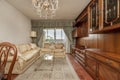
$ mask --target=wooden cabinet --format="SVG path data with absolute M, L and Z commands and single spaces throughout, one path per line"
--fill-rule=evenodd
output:
M 99 73 L 98 71 L 99 75 L 99 79 L 102 80 L 120 80 L 120 73 L 113 68 L 111 68 L 111 67 L 106 65 L 102 63 L 100 63 L 99 66 Z
M 78 32 L 77 28 L 74 28 L 72 32 L 72 37 L 78 37 Z
M 98 8 L 99 4 L 98 6 L 98 0 L 96 0 L 90 5 L 89 9 L 90 7 L 90 31 L 100 30 L 99 29 L 99 6 Z
M 85 68 L 90 75 L 95 79 L 97 80 L 97 75 L 96 70 L 97 72 L 97 66 L 96 68 L 97 64 L 97 61 L 92 57 L 88 55 L 86 55 L 86 67 Z
M 87 37 L 88 35 L 88 13 L 87 9 L 85 9 L 76 20 L 75 24 L 74 25 L 75 28 L 74 29 L 72 35 L 73 33 L 73 37 Z
M 83 67 L 91 76 L 94 80 L 120 80 L 120 55 L 114 54 L 116 53 L 105 52 L 98 49 L 87 49 L 83 50 L 75 48 L 74 49 L 74 57 Z
M 87 22 L 89 22 L 90 30 L 89 28 L 90 33 L 101 33 L 108 32 L 116 30 L 119 30 L 120 28 L 120 0 L 91 0 L 93 1 L 89 4 L 88 9 L 89 19 L 91 19 Z
M 96 49 L 86 49 L 86 57 L 87 55 L 86 60 L 86 65 L 87 63 L 86 67 L 87 65 L 86 69 L 95 80 L 120 80 L 120 55 L 117 55 L 112 53 L 106 52 Z
M 103 24 L 104 27 L 109 27 L 116 24 L 120 23 L 120 0 L 103 0 L 103 5 L 104 3 L 103 8 L 104 12 L 102 13 L 104 14 L 103 17 L 104 17 L 103 20 L 104 23 Z
M 77 49 L 76 47 L 75 52 L 75 58 L 84 68 L 85 66 L 85 50 Z

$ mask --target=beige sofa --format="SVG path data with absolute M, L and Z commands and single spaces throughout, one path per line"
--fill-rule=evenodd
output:
M 54 54 L 55 57 L 65 57 L 65 51 L 66 51 L 63 43 L 50 43 L 52 44 L 48 43 L 44 43 L 44 47 L 42 49 L 41 47 L 40 53 L 42 54 L 49 53 Z
M 23 72 L 34 62 L 40 57 L 40 48 L 35 45 L 36 44 L 31 43 L 29 44 L 23 44 L 17 45 L 17 47 L 18 53 L 16 62 L 14 66 L 13 71 L 12 73 L 15 74 L 19 74 Z M 11 61 L 11 58 L 9 57 L 12 57 L 12 55 L 9 55 L 8 59 L 9 58 L 9 59 L 7 63 L 7 67 L 5 69 L 5 73 L 7 73 L 8 72 Z

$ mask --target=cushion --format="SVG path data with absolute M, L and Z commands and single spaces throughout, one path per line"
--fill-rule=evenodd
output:
M 49 48 L 50 44 L 48 43 L 44 43 L 44 48 Z
M 19 51 L 22 53 L 23 53 L 28 50 L 27 49 L 27 48 L 25 44 L 22 44 L 18 46 Z
M 26 45 L 27 50 L 30 50 L 31 49 L 31 45 L 27 44 Z
M 34 55 L 38 54 L 38 50 L 31 50 L 29 51 L 28 51 L 22 55 L 25 61 L 26 61 L 32 58 L 33 56 L 34 58 Z
M 51 49 L 45 48 L 41 48 L 41 51 L 51 51 Z
M 31 48 L 33 49 L 37 47 L 37 45 L 33 43 L 30 43 Z
M 57 43 L 56 45 L 55 43 L 55 48 L 57 49 L 61 49 L 65 46 L 61 43 Z
M 48 47 L 51 49 L 55 49 L 55 47 L 56 46 L 52 45 Z
M 60 52 L 64 52 L 64 50 L 62 49 L 55 49 L 54 52 L 56 53 Z

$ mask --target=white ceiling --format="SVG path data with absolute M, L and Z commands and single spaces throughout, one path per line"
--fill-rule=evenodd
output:
M 64 20 L 69 19 L 76 19 L 77 17 L 87 5 L 90 1 L 91 0 L 59 0 L 59 7 L 57 11 L 56 12 L 56 16 L 52 19 L 60 19 Z M 43 19 L 39 17 L 36 13 L 33 7 L 31 2 L 33 1 L 30 0 L 5 0 L 7 1 L 16 8 L 20 11 L 26 16 L 33 20 L 38 20 Z

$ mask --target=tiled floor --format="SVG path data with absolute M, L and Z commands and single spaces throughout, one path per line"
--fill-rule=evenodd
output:
M 80 79 L 81 80 L 93 80 L 91 77 L 84 69 L 73 57 L 72 55 L 68 54 L 67 55 L 69 58 L 71 62 L 71 63 L 73 66 Z

